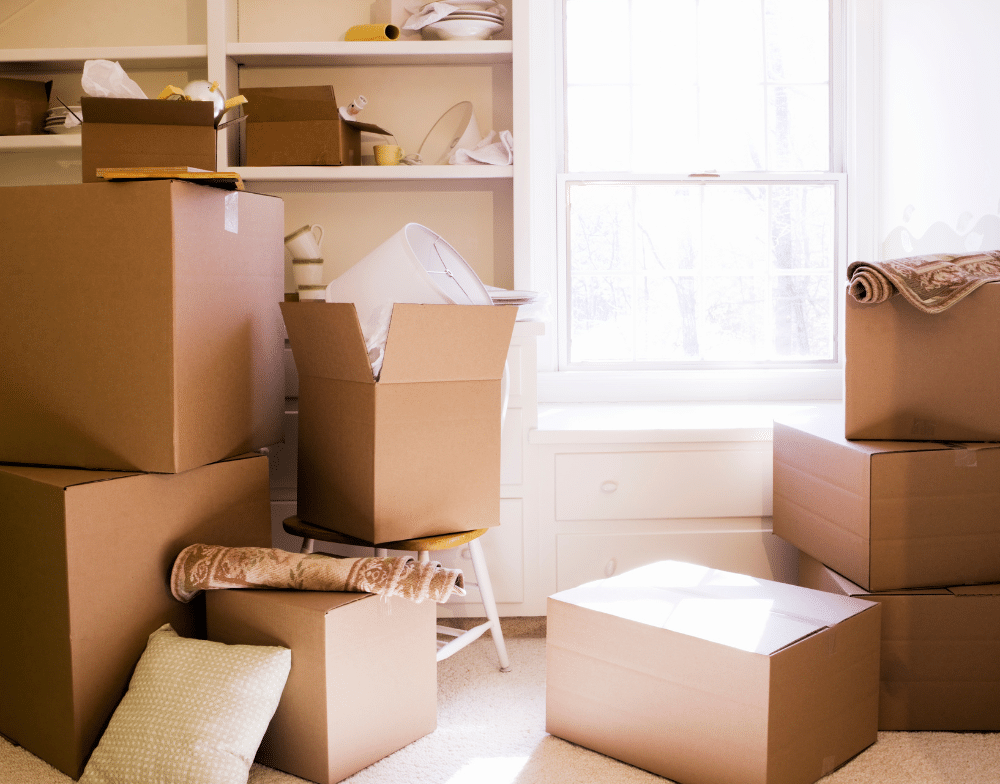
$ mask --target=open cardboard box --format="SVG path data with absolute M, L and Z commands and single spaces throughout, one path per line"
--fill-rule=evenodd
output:
M 899 441 L 848 441 L 843 435 L 843 415 L 817 416 L 804 422 L 774 424 L 773 509 L 773 533 L 867 589 L 873 591 L 1000 581 L 1000 444 Z
M 151 632 L 169 622 L 181 636 L 205 637 L 205 604 L 202 596 L 185 605 L 172 597 L 168 582 L 174 559 L 185 546 L 201 542 L 227 546 L 271 546 L 267 457 L 255 453 L 176 474 L 150 474 L 6 465 L 0 464 L 0 550 L 7 555 L 0 582 L 0 694 L 0 733 L 67 775 L 77 779 L 126 688 Z
M 246 166 L 361 165 L 361 131 L 378 134 L 392 135 L 380 126 L 356 121 L 347 121 L 341 117 L 332 86 L 306 86 L 296 87 L 243 88 L 242 93 L 248 100 L 248 116 L 246 126 Z
M 0 461 L 154 472 L 179 472 L 282 441 L 284 391 L 282 323 L 278 305 L 284 290 L 284 206 L 280 198 L 174 181 L 0 187 L 0 232 L 5 244 L 0 286 L 7 296 L 0 314 L 0 354 L 9 383 L 0 384 Z
M 684 784 L 811 784 L 877 741 L 880 605 L 677 561 L 664 561 L 554 594 L 547 600 L 546 729 L 551 734 Z
M 82 96 L 81 103 L 84 120 L 82 127 L 82 182 L 104 182 L 95 173 L 100 168 L 190 167 L 210 171 L 217 170 L 215 108 L 211 101 L 194 101 L 118 98 Z
M 860 587 L 808 555 L 800 554 L 799 585 L 881 603 L 882 613 L 879 729 L 885 731 L 942 731 L 947 732 L 1000 731 L 1000 584 L 871 592 Z
M 12 78 L 0 77 L 0 136 L 43 134 L 46 115 L 48 109 L 52 82 Z
M 1000 377 L 1000 351 L 996 345 L 1000 329 L 1000 283 L 987 283 L 942 313 L 926 314 L 898 295 L 880 304 L 861 304 L 847 294 L 845 321 L 846 366 L 845 371 L 846 436 L 851 439 L 870 440 L 962 441 L 1000 441 L 1000 409 L 995 391 Z
M 206 598 L 208 638 L 228 644 L 277 645 L 292 649 L 292 665 L 281 699 L 256 756 L 259 763 L 320 784 L 335 784 L 435 730 L 437 722 L 436 604 L 428 601 L 419 604 L 399 597 L 385 599 L 366 593 L 256 590 L 248 591 L 209 591 Z
M 394 304 L 379 381 L 375 381 L 354 303 L 286 302 L 280 304 L 299 377 L 298 516 L 309 522 L 376 543 L 490 527 L 500 524 L 500 471 L 501 379 L 516 317 L 516 306 Z

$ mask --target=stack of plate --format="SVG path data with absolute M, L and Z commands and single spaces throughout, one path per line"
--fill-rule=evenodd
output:
M 80 133 L 83 127 L 79 124 L 67 129 L 65 122 L 70 110 L 78 117 L 82 120 L 82 108 L 79 106 L 70 106 L 67 108 L 62 106 L 58 106 L 49 109 L 46 114 L 44 128 L 45 132 L 58 134 L 71 133 Z
M 422 28 L 420 33 L 425 40 L 486 40 L 503 29 L 506 8 L 492 0 L 462 0 L 449 3 L 457 8 L 443 18 Z

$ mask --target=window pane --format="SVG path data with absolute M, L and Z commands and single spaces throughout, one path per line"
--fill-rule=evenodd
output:
M 577 363 L 618 361 L 631 363 L 716 362 L 744 365 L 757 362 L 835 360 L 833 295 L 836 273 L 833 183 L 744 183 L 717 181 L 696 182 L 573 183 L 569 187 L 570 362 Z

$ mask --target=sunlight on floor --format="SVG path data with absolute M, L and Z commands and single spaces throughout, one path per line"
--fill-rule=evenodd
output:
M 473 758 L 449 779 L 445 784 L 512 784 L 528 761 L 529 757 L 493 758 Z

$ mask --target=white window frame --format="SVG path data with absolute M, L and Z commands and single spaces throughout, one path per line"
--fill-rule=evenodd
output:
M 551 292 L 551 320 L 539 344 L 539 402 L 562 403 L 582 402 L 793 401 L 839 400 L 843 390 L 843 298 L 837 293 L 838 360 L 828 366 L 745 369 L 719 367 L 666 370 L 567 370 L 565 312 L 567 276 L 565 183 L 587 179 L 586 174 L 566 174 L 562 156 L 565 147 L 562 2 L 531 4 L 533 37 L 529 44 L 533 84 L 538 84 L 539 76 L 549 70 L 553 91 L 533 93 L 530 104 L 532 167 L 531 282 L 536 289 Z M 873 0 L 831 0 L 831 172 L 797 174 L 773 173 L 773 179 L 836 182 L 838 219 L 837 253 L 838 261 L 837 280 L 846 280 L 846 262 L 857 255 L 857 233 L 868 220 L 856 221 L 855 173 L 859 167 L 855 146 L 859 119 L 870 120 L 871 106 L 857 106 L 857 59 L 867 64 L 867 49 L 876 43 L 876 36 L 867 25 Z M 740 173 L 720 173 L 720 179 L 740 180 Z M 648 178 L 630 174 L 621 178 L 636 181 Z M 754 173 L 754 179 L 766 181 L 769 177 Z M 863 84 L 861 99 L 868 97 Z

